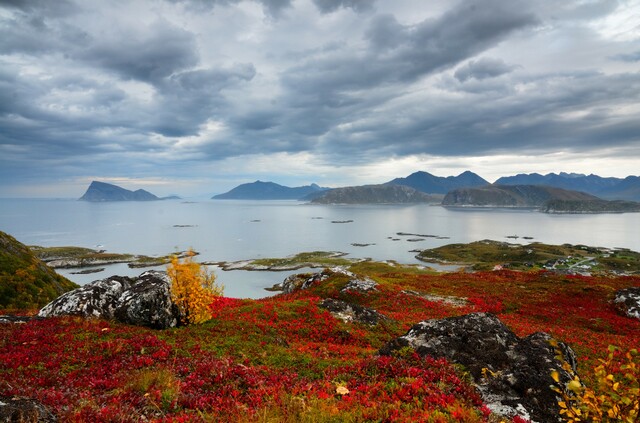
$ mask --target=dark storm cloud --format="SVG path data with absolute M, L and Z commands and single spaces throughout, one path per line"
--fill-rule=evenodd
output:
M 487 58 L 489 57 L 470 61 L 466 64 L 458 68 L 454 74 L 455 78 L 462 82 L 466 81 L 473 78 L 479 80 L 496 77 L 510 72 L 516 68 L 515 66 L 506 64 L 502 59 Z
M 490 1 L 476 7 L 476 3 L 460 5 L 436 19 L 430 19 L 413 26 L 400 25 L 392 15 L 374 17 L 364 36 L 368 43 L 367 47 L 355 52 L 350 49 L 343 49 L 309 59 L 304 63 L 288 70 L 283 76 L 283 84 L 289 91 L 288 103 L 291 108 L 288 112 L 299 125 L 293 125 L 292 129 L 308 136 L 321 135 L 345 119 L 352 119 L 358 111 L 354 106 L 365 108 L 379 101 L 363 91 L 375 89 L 385 94 L 385 86 L 399 86 L 386 94 L 395 96 L 404 91 L 402 85 L 412 83 L 434 72 L 448 68 L 497 44 L 514 31 L 537 24 L 535 16 L 516 3 Z
M 339 51 L 332 55 L 310 60 L 303 64 L 290 70 L 283 81 L 296 91 L 331 92 L 336 93 L 359 90 L 388 83 L 412 82 L 435 71 L 452 66 L 497 44 L 514 31 L 536 24 L 535 16 L 513 3 L 490 1 L 482 3 L 482 7 L 474 3 L 470 5 L 464 3 L 437 19 L 424 21 L 416 26 L 403 26 L 390 15 L 373 18 L 365 37 L 369 42 L 368 48 L 358 51 Z
M 212 69 L 188 71 L 174 75 L 163 82 L 161 93 L 162 97 L 154 117 L 151 121 L 148 130 L 170 137 L 186 136 L 199 134 L 199 125 L 210 119 L 226 113 L 222 109 L 228 105 L 226 98 L 221 94 L 221 90 L 231 87 L 237 84 L 249 81 L 255 76 L 255 67 L 251 64 L 238 64 L 229 69 Z
M 125 79 L 134 79 L 155 84 L 162 79 L 170 76 L 176 72 L 193 67 L 198 64 L 199 60 L 196 43 L 193 34 L 173 26 L 165 22 L 156 22 L 144 31 L 136 31 L 131 33 L 126 31 L 119 31 L 113 39 L 96 39 L 76 54 L 77 58 L 93 66 L 100 67 L 116 72 Z
M 313 0 L 314 3 L 322 13 L 330 13 L 335 11 L 341 8 L 350 8 L 357 12 L 361 12 L 373 10 L 375 2 L 375 0 Z
M 579 75 L 542 75 L 534 79 L 520 81 L 534 87 L 529 95 L 514 95 L 504 96 L 493 91 L 483 94 L 472 103 L 463 98 L 455 101 L 437 102 L 426 105 L 413 105 L 400 122 L 394 122 L 381 116 L 367 126 L 357 126 L 348 131 L 334 132 L 328 135 L 327 152 L 333 157 L 362 157 L 359 152 L 365 148 L 372 149 L 372 143 L 381 151 L 402 156 L 425 153 L 447 156 L 466 156 L 547 151 L 553 151 L 559 147 L 571 151 L 580 152 L 607 146 L 620 148 L 637 146 L 640 121 L 617 114 L 621 106 L 633 106 L 640 96 L 640 74 L 605 75 L 597 73 L 587 73 Z M 372 159 L 365 152 L 363 161 Z M 385 142 L 392 139 L 393 143 Z
M 181 4 L 200 10 L 206 10 L 210 11 L 217 6 L 226 6 L 238 4 L 244 0 L 165 0 L 174 3 Z M 273 17 L 279 17 L 285 9 L 291 7 L 291 0 L 251 0 L 263 5 L 262 6 L 267 14 Z
M 640 62 L 640 50 L 639 50 L 632 53 L 626 54 L 621 54 L 613 56 L 612 55 L 612 59 L 621 61 L 633 63 L 634 62 Z

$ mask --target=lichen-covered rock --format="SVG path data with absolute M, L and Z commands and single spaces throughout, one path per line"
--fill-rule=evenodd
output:
M 616 292 L 613 302 L 617 309 L 624 315 L 628 317 L 635 318 L 640 320 L 640 287 L 633 287 L 631 288 L 623 289 Z
M 23 423 L 52 423 L 57 421 L 56 417 L 43 405 L 37 401 L 32 399 L 16 397 L 6 397 L 0 395 L 0 422 Z
M 351 274 L 353 277 L 341 291 L 342 293 L 349 292 L 365 292 L 376 291 L 378 284 L 374 281 L 368 278 L 361 278 Z
M 129 289 L 125 290 L 119 298 L 117 307 L 114 313 L 114 318 L 120 322 L 159 329 L 163 329 L 177 326 L 178 322 L 179 310 L 172 302 L 170 294 L 171 281 L 165 272 L 149 271 L 139 276 Z
M 71 315 L 117 320 L 123 323 L 160 329 L 177 326 L 180 316 L 170 297 L 170 281 L 165 272 L 148 271 L 135 278 L 115 276 L 105 279 L 93 282 L 61 296 L 41 309 L 38 315 L 44 317 Z
M 119 299 L 123 292 L 128 289 L 133 281 L 129 277 L 113 276 L 102 280 L 98 280 L 66 293 L 51 302 L 42 308 L 38 315 L 42 317 L 48 317 L 68 315 L 73 315 L 85 317 L 93 317 L 109 319 L 113 319 L 115 311 L 119 304 Z
M 413 326 L 405 335 L 391 341 L 381 349 L 379 353 L 388 355 L 401 348 L 410 347 L 423 356 L 443 357 L 452 362 L 464 365 L 471 374 L 491 411 L 510 417 L 517 415 L 535 422 L 550 422 L 559 421 L 559 411 L 556 395 L 549 386 L 557 385 L 551 377 L 552 371 L 559 371 L 560 383 L 567 383 L 575 372 L 576 361 L 574 352 L 565 344 L 553 341 L 546 333 L 536 333 L 521 339 L 505 326 L 496 316 L 486 313 L 474 313 L 468 315 L 438 320 L 423 321 Z M 565 370 L 567 363 L 571 371 Z
M 23 323 L 27 323 L 33 320 L 38 320 L 43 318 L 35 316 L 12 315 L 0 315 L 0 324 L 5 323 L 11 324 L 12 323 L 22 324 Z
M 320 307 L 327 309 L 333 316 L 346 322 L 354 322 L 375 326 L 381 321 L 388 318 L 375 310 L 367 308 L 357 304 L 351 304 L 342 300 L 332 299 L 325 299 L 320 302 Z
M 308 288 L 314 284 L 314 283 L 323 281 L 329 278 L 335 272 L 329 269 L 325 269 L 320 272 L 312 274 L 307 273 L 290 275 L 284 280 L 280 286 L 280 288 L 285 294 L 294 292 L 295 291 Z

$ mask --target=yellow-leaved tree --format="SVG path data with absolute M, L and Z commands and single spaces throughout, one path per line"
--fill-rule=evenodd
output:
M 181 324 L 185 325 L 201 323 L 211 318 L 210 307 L 211 303 L 218 297 L 223 295 L 224 285 L 216 283 L 214 274 L 207 271 L 207 269 L 193 260 L 194 253 L 193 250 L 189 250 L 185 258 L 181 261 L 179 257 L 174 255 L 167 269 L 167 272 L 171 280 L 171 298 L 173 302 L 179 309 L 181 316 Z

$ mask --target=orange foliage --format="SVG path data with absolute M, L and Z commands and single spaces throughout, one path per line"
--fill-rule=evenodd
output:
M 211 318 L 210 306 L 215 299 L 223 294 L 224 286 L 215 282 L 215 275 L 209 272 L 198 263 L 193 261 L 194 252 L 190 250 L 186 258 L 182 261 L 176 256 L 173 256 L 167 270 L 168 274 L 172 281 L 171 290 L 171 299 L 181 312 L 181 324 L 187 325 L 201 323 Z

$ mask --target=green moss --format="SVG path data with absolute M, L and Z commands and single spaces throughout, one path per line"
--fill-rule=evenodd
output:
M 347 266 L 353 263 L 353 261 L 348 259 L 343 258 L 344 253 L 320 251 L 316 251 L 312 252 L 303 252 L 287 258 L 268 258 L 252 260 L 248 266 L 256 266 L 272 268 L 287 267 L 291 267 L 324 266 L 328 267 L 337 266 Z
M 451 244 L 433 249 L 422 250 L 416 257 L 427 262 L 440 262 L 470 264 L 474 270 L 490 270 L 496 265 L 506 265 L 509 269 L 522 270 L 539 270 L 545 267 L 560 270 L 586 270 L 592 272 L 603 272 L 622 271 L 630 273 L 640 271 L 640 254 L 629 250 L 617 253 L 608 249 L 567 244 L 559 245 L 551 245 L 540 243 L 533 243 L 525 245 L 486 240 L 463 244 Z M 582 269 L 581 265 L 586 265 L 588 269 Z

